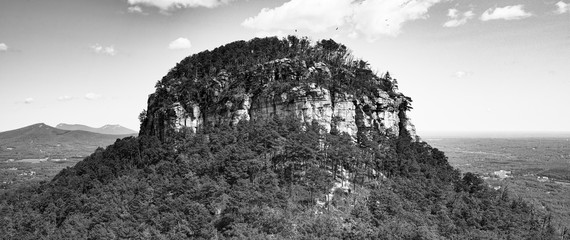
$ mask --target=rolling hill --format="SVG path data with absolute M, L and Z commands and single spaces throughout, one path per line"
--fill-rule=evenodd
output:
M 33 125 L 13 130 L 0 133 L 0 160 L 14 159 L 39 158 L 61 158 L 84 157 L 90 154 L 98 147 L 104 147 L 113 143 L 117 139 L 135 134 L 116 135 L 93 133 L 93 132 L 77 130 L 64 130 L 52 127 L 43 123 L 39 123 Z
M 122 135 L 137 134 L 137 132 L 131 129 L 129 129 L 119 125 L 105 125 L 99 128 L 94 128 L 89 126 L 78 124 L 71 124 L 61 123 L 56 126 L 56 128 L 64 130 L 69 130 L 73 131 L 78 130 L 85 131 L 102 134 L 118 135 Z

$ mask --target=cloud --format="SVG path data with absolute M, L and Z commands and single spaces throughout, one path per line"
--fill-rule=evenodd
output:
M 128 7 L 127 11 L 130 13 L 136 13 L 144 15 L 147 15 L 147 13 L 143 11 L 141 7 L 137 5 L 133 6 Z
M 414 20 L 428 18 L 427 13 L 430 7 L 445 0 L 361 0 L 357 1 L 351 0 L 291 0 L 273 9 L 263 8 L 256 16 L 245 19 L 242 23 L 244 27 L 266 31 L 306 29 L 316 33 L 339 28 L 348 31 L 351 36 L 363 36 L 372 41 L 382 35 L 395 36 L 399 34 L 404 23 Z
M 445 27 L 456 27 L 464 24 L 470 19 L 474 17 L 474 15 L 473 11 L 467 11 L 462 14 L 461 15 L 457 9 L 449 9 L 448 12 L 448 17 L 451 19 L 449 20 L 442 25 Z
M 457 78 L 465 78 L 473 74 L 470 72 L 462 71 L 458 71 L 454 73 L 453 76 Z
M 103 46 L 99 44 L 95 44 L 90 47 L 94 52 L 98 54 L 102 54 L 111 56 L 115 56 L 117 52 L 114 48 L 114 46 Z
M 87 93 L 86 95 L 85 93 L 85 98 L 88 100 L 96 100 L 100 98 L 101 96 L 100 94 L 92 93 Z
M 355 31 L 353 31 L 347 35 L 349 38 L 353 39 L 357 39 L 359 36 L 359 34 Z
M 62 96 L 61 96 L 56 99 L 59 101 L 68 101 L 73 99 L 73 97 L 66 95 Z
M 160 9 L 163 11 L 167 11 L 175 9 L 200 7 L 213 8 L 221 5 L 226 4 L 232 0 L 128 0 L 129 5 L 142 5 L 150 7 L 155 7 Z
M 34 100 L 34 98 L 28 97 L 30 98 L 26 98 L 24 101 L 25 104 L 31 104 Z
M 562 1 L 560 1 L 556 3 L 557 9 L 556 8 L 555 13 L 560 14 L 562 14 L 570 11 L 570 4 L 566 3 Z
M 7 51 L 8 50 L 8 46 L 4 43 L 0 43 L 0 51 Z
M 181 37 L 175 40 L 170 43 L 168 48 L 172 50 L 184 49 L 188 49 L 191 48 L 191 43 L 187 38 L 183 38 Z
M 322 32 L 334 26 L 344 25 L 352 10 L 352 0 L 338 0 L 334 1 L 326 0 L 292 0 L 276 8 L 272 9 L 264 8 L 257 16 L 248 18 L 242 22 L 243 26 L 265 31 L 274 30 L 284 30 L 307 29 L 316 32 Z
M 363 35 L 367 36 L 368 40 L 372 41 L 376 39 L 381 35 L 396 36 L 401 33 L 401 29 L 405 22 L 428 18 L 428 10 L 434 5 L 443 1 L 441 0 L 409 0 L 405 1 L 399 0 L 365 0 L 355 8 L 355 13 L 352 19 L 355 25 L 355 29 L 360 31 Z
M 458 71 L 455 73 L 455 77 L 460 78 L 462 78 L 466 76 L 467 74 L 466 72 L 462 71 Z
M 532 14 L 528 12 L 527 12 L 523 9 L 524 5 L 515 5 L 511 6 L 508 6 L 500 8 L 491 9 L 493 8 L 491 8 L 487 10 L 482 14 L 480 19 L 483 21 L 496 20 L 500 19 L 507 20 L 517 20 L 527 18 L 531 16 L 532 16 Z

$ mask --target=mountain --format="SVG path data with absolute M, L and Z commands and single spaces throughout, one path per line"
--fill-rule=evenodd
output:
M 10 159 L 43 158 L 47 157 L 56 158 L 83 157 L 90 155 L 97 147 L 104 147 L 113 143 L 117 139 L 132 135 L 116 135 L 100 134 L 86 131 L 76 130 L 75 131 L 58 129 L 42 123 L 40 123 L 21 128 L 4 132 L 0 132 L 0 159 Z
M 235 125 L 243 120 L 268 119 L 274 117 L 294 116 L 304 123 L 316 122 L 328 131 L 334 130 L 348 133 L 354 138 L 365 135 L 370 131 L 397 136 L 405 131 L 416 139 L 414 126 L 406 114 L 407 110 L 411 109 L 411 99 L 398 91 L 397 80 L 391 78 L 389 72 L 379 77 L 370 69 L 367 62 L 354 59 L 347 47 L 330 40 L 322 40 L 312 47 L 307 39 L 291 37 L 283 41 L 276 39 L 254 39 L 248 42 L 242 41 L 231 43 L 213 50 L 202 52 L 181 61 L 156 85 L 156 91 L 149 96 L 147 110 L 143 114 L 140 134 L 157 136 L 164 140 L 167 136 L 184 129 L 195 132 L 202 126 Z
M 97 133 L 103 134 L 120 135 L 127 135 L 136 134 L 137 132 L 119 125 L 105 125 L 99 128 L 95 128 L 84 125 L 76 124 L 69 124 L 61 123 L 56 126 L 56 128 L 66 130 L 79 130 Z
M 235 42 L 184 58 L 157 84 L 155 92 L 149 96 L 147 109 L 140 114 L 141 125 L 139 136 L 121 139 L 103 149 L 99 149 L 73 167 L 62 170 L 51 181 L 7 193 L 0 205 L 4 218 L 0 218 L 0 231 L 9 239 L 342 239 L 564 239 L 570 236 L 566 229 L 553 224 L 548 214 L 517 197 L 512 197 L 507 189 L 496 190 L 488 186 L 482 178 L 472 173 L 462 173 L 450 166 L 444 153 L 418 138 L 406 113 L 411 109 L 411 99 L 398 91 L 397 82 L 387 73 L 377 76 L 365 61 L 354 58 L 347 47 L 332 40 L 322 40 L 313 44 L 306 38 L 290 37 L 282 39 L 274 37 Z

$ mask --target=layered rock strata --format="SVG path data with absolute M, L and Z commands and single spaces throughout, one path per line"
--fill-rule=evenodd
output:
M 279 58 L 261 63 L 240 65 L 236 63 L 216 67 L 199 68 L 203 65 L 202 59 L 213 61 L 207 56 L 216 56 L 216 51 L 203 53 L 187 58 L 174 68 L 158 83 L 156 92 L 149 96 L 148 107 L 141 123 L 141 135 L 155 135 L 164 140 L 174 132 L 183 130 L 193 132 L 206 125 L 235 125 L 242 121 L 266 119 L 276 116 L 282 117 L 293 116 L 305 123 L 310 124 L 316 122 L 327 131 L 335 130 L 347 133 L 357 140 L 359 134 L 374 130 L 384 134 L 398 136 L 404 129 L 415 139 L 415 127 L 405 115 L 412 100 L 397 91 L 397 82 L 386 75 L 382 77 L 375 76 L 364 61 L 350 60 L 342 46 L 327 42 L 339 50 L 326 50 L 325 45 L 306 48 L 315 51 L 308 56 L 295 52 L 292 58 Z M 251 50 L 247 54 L 254 54 L 256 50 Z
M 310 83 L 305 86 L 293 88 L 290 92 L 253 100 L 251 94 L 244 94 L 237 98 L 236 102 L 225 102 L 230 110 L 221 116 L 207 116 L 205 120 L 212 124 L 230 124 L 234 125 L 245 120 L 270 118 L 276 115 L 281 117 L 293 116 L 308 124 L 316 122 L 327 131 L 334 129 L 347 133 L 355 138 L 359 131 L 372 129 L 394 135 L 398 135 L 400 131 L 400 126 L 404 126 L 411 136 L 415 138 L 415 126 L 406 118 L 404 124 L 400 125 L 399 109 L 400 99 L 393 99 L 384 91 L 378 90 L 377 97 L 371 98 L 364 96 L 358 97 L 348 94 L 337 94 L 333 99 L 328 89 Z M 163 125 L 151 127 L 157 130 L 163 128 L 171 128 L 177 131 L 185 128 L 195 133 L 198 128 L 204 124 L 203 110 L 196 104 L 190 104 L 186 110 L 181 103 L 175 101 L 170 109 L 166 110 L 172 114 L 154 114 L 159 115 L 172 116 L 168 119 L 156 119 L 165 121 Z M 231 106 L 237 106 L 233 110 Z

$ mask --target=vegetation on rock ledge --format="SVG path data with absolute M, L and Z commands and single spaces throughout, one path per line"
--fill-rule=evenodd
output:
M 172 107 L 179 103 L 186 112 L 193 114 L 193 106 L 199 107 L 201 113 L 200 117 L 205 124 L 210 116 L 224 116 L 239 107 L 246 96 L 254 103 L 274 98 L 284 93 L 293 94 L 293 89 L 302 89 L 312 85 L 325 88 L 330 92 L 333 107 L 337 99 L 346 96 L 357 96 L 361 98 L 374 99 L 379 97 L 379 91 L 383 91 L 392 99 L 398 102 L 396 109 L 405 111 L 411 109 L 411 99 L 396 91 L 398 83 L 387 73 L 380 78 L 370 68 L 367 62 L 353 57 L 347 47 L 332 40 L 322 40 L 313 45 L 308 39 L 291 36 L 283 39 L 271 38 L 256 38 L 249 41 L 236 41 L 209 51 L 204 51 L 185 58 L 173 68 L 156 85 L 156 92 L 149 97 L 148 109 L 140 115 L 142 135 L 158 135 L 162 140 L 170 128 L 168 120 L 176 117 Z M 288 99 L 293 101 L 294 96 Z

